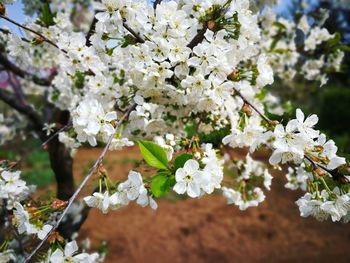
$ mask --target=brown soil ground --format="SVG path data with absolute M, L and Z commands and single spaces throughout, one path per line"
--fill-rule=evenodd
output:
M 301 218 L 297 207 L 294 203 L 302 193 L 290 191 L 284 188 L 285 179 L 279 173 L 275 173 L 272 191 L 267 193 L 267 200 L 257 208 L 251 208 L 241 213 L 237 207 L 226 205 L 224 198 L 217 195 L 210 196 L 199 199 L 176 200 L 169 198 L 158 201 L 159 207 L 157 211 L 148 208 L 143 208 L 133 204 L 118 211 L 104 215 L 94 208 L 83 226 L 80 234 L 82 238 L 89 236 L 95 246 L 102 240 L 108 240 L 109 253 L 106 262 L 150 262 L 154 263 L 163 262 L 293 262 L 350 262 L 350 227 L 346 224 L 327 222 L 321 223 L 311 218 L 305 219 Z M 132 168 L 132 163 L 126 164 L 124 160 L 141 158 L 135 149 L 120 152 L 116 152 L 107 156 L 107 162 L 106 166 L 110 172 L 110 176 L 114 178 L 126 178 L 128 170 Z M 81 178 L 89 163 L 97 158 L 100 150 L 83 150 L 78 151 L 75 162 L 75 173 L 77 177 Z M 92 189 L 86 189 L 87 193 Z

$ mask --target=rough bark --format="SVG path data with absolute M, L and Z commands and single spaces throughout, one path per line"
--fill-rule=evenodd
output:
M 57 198 L 64 200 L 68 200 L 73 194 L 75 190 L 75 187 L 73 173 L 73 160 L 70 154 L 70 150 L 66 148 L 64 144 L 60 143 L 57 135 L 48 145 L 48 150 L 50 161 L 51 167 L 55 175 L 56 180 L 57 184 Z M 60 111 L 55 113 L 55 118 L 56 122 L 64 125 L 68 123 L 69 119 L 69 113 Z
M 67 200 L 73 195 L 75 188 L 73 174 L 73 160 L 70 155 L 70 151 L 66 148 L 64 144 L 60 143 L 56 137 L 49 143 L 48 149 L 50 160 L 51 167 L 55 175 L 56 180 L 57 184 L 57 198 L 63 200 Z

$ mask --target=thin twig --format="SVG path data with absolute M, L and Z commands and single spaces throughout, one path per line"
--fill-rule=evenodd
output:
M 99 157 L 93 166 L 88 174 L 73 195 L 69 200 L 67 206 L 64 210 L 55 224 L 51 230 L 45 237 L 35 248 L 30 255 L 26 258 L 25 257 L 24 263 L 25 263 L 29 262 L 34 255 L 35 255 L 44 244 L 47 240 L 50 235 L 57 229 L 70 208 L 77 197 L 89 180 L 96 171 L 102 162 L 111 144 L 115 134 L 112 134 L 109 138 L 107 143 Z M 116 124 L 116 128 L 120 126 L 129 116 L 132 111 L 136 108 L 136 103 L 129 108 L 129 109 L 121 118 Z
M 13 24 L 19 27 L 36 35 L 41 39 L 51 45 L 65 53 L 67 53 L 67 51 L 60 49 L 58 45 L 48 38 L 46 37 L 42 34 L 34 30 L 19 23 L 11 19 L 6 16 L 2 15 L 0 15 L 0 18 L 4 19 Z
M 126 30 L 140 43 L 145 43 L 145 40 L 136 32 L 125 23 L 127 22 L 123 22 L 123 25 Z
M 240 91 L 235 88 L 233 88 L 236 93 L 240 98 L 260 115 L 262 119 L 263 119 L 269 124 L 270 124 L 273 122 L 259 110 L 250 102 L 244 97 Z
M 305 156 L 305 160 L 306 158 L 312 165 L 315 170 L 318 167 L 327 172 L 333 176 L 334 171 L 333 171 L 318 163 L 311 159 L 313 158 L 309 157 L 306 153 L 304 156 Z
M 57 136 L 58 136 L 59 133 L 63 132 L 71 127 L 72 127 L 72 122 L 70 122 L 57 131 L 52 135 L 44 142 L 43 142 L 41 146 L 44 147 L 49 143 Z

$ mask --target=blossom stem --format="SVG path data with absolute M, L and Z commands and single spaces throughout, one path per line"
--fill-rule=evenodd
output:
M 67 53 L 68 52 L 64 50 L 59 48 L 58 45 L 51 40 L 40 33 L 34 30 L 19 23 L 13 20 L 6 16 L 2 15 L 0 15 L 0 18 L 4 19 L 13 24 L 19 27 L 36 35 L 41 39 L 51 45 L 65 53 Z
M 333 194 L 326 182 L 323 177 L 320 177 L 320 180 L 325 188 L 329 194 Z
M 92 176 L 95 173 L 102 162 L 111 144 L 114 137 L 113 133 L 109 138 L 105 147 L 104 147 L 102 152 L 91 169 L 87 176 L 86 176 L 73 195 L 69 200 L 67 205 L 55 224 L 52 228 L 43 239 L 35 248 L 28 257 L 25 258 L 24 263 L 28 263 L 31 259 L 39 250 L 44 244 L 52 233 L 57 229 L 70 208 L 77 197 Z M 126 113 L 122 116 L 118 122 L 117 121 L 116 127 L 120 126 L 129 116 L 132 111 L 136 108 L 136 104 L 133 104 Z

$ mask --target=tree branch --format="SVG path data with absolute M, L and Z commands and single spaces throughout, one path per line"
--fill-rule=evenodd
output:
M 96 24 L 98 21 L 96 17 L 94 16 L 93 20 L 91 24 L 88 32 L 86 36 L 86 46 L 90 47 L 91 45 L 90 37 L 95 33 L 96 25 Z M 98 12 L 95 12 L 95 16 L 96 14 Z
M 24 105 L 20 103 L 7 92 L 1 89 L 0 90 L 0 99 L 11 107 L 27 117 L 33 124 L 34 125 L 34 129 L 38 132 L 40 137 L 44 137 L 43 136 L 42 132 L 43 124 L 42 120 L 40 116 L 34 109 L 34 108 L 29 105 Z
M 115 135 L 116 134 L 112 134 L 109 138 L 107 143 L 99 157 L 93 166 L 88 174 L 73 195 L 69 200 L 67 207 L 64 210 L 58 219 L 56 223 L 46 236 L 36 247 L 32 252 L 24 261 L 24 263 L 25 263 L 29 262 L 31 258 L 35 255 L 47 240 L 50 235 L 58 228 L 69 209 L 81 191 L 95 172 L 96 172 L 98 168 L 102 162 L 110 146 Z M 136 103 L 129 108 L 129 109 L 120 119 L 116 124 L 116 127 L 119 127 L 129 116 L 132 111 L 136 108 Z
M 153 7 L 156 11 L 157 6 L 160 4 L 161 4 L 162 0 L 155 0 L 153 6 Z
M 32 80 L 35 84 L 42 86 L 49 86 L 51 85 L 51 81 L 50 79 L 40 78 L 20 68 L 16 65 L 14 64 L 6 57 L 2 54 L 0 52 L 0 64 L 2 65 L 8 70 L 12 72 L 18 76 L 22 78 L 28 79 Z
M 3 15 L 0 15 L 0 18 L 4 19 L 13 24 L 21 28 L 34 34 L 39 37 L 39 38 L 45 42 L 46 42 L 51 45 L 65 53 L 67 53 L 68 52 L 64 50 L 59 48 L 58 45 L 51 40 L 40 33 L 36 31 L 17 22 Z
M 204 40 L 204 36 L 208 27 L 207 23 L 204 23 L 203 27 L 192 40 L 187 46 L 187 47 L 192 49 Z
M 127 25 L 125 21 L 123 23 L 124 28 L 140 43 L 145 43 L 145 41 L 140 35 Z

